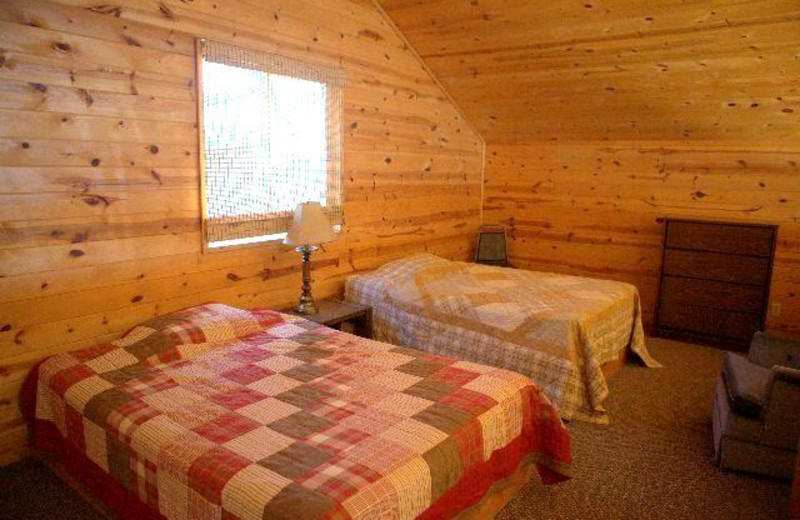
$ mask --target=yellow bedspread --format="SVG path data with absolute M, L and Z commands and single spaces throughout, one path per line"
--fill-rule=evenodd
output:
M 352 276 L 348 281 L 346 294 L 349 300 L 372 305 L 377 339 L 514 370 L 531 377 L 556 404 L 562 417 L 604 422 L 608 419 L 602 404 L 608 395 L 608 387 L 601 370 L 602 365 L 617 358 L 621 350 L 627 346 L 648 366 L 659 366 L 648 353 L 645 344 L 638 291 L 633 285 L 619 282 L 450 261 L 428 254 L 421 254 L 390 263 L 369 274 Z

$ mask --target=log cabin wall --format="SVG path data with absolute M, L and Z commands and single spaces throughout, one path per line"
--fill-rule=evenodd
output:
M 483 143 L 384 14 L 368 0 L 193 0 L 117 0 L 111 3 L 92 0 L 0 0 L 0 310 L 0 465 L 26 454 L 26 429 L 17 404 L 22 377 L 44 356 L 114 338 L 139 321 L 211 299 L 245 307 L 286 305 L 299 295 L 299 255 L 279 244 L 201 254 L 198 148 L 193 37 L 206 37 L 330 65 L 344 66 L 350 82 L 345 93 L 344 182 L 345 229 L 341 238 L 314 255 L 317 298 L 339 292 L 347 275 L 423 249 L 454 258 L 470 258 L 480 220 Z
M 381 4 L 487 141 L 483 221 L 504 223 L 511 227 L 510 261 L 526 268 L 617 279 L 637 284 L 642 294 L 647 324 L 652 324 L 660 269 L 664 216 L 775 223 L 780 225 L 770 302 L 781 306 L 780 316 L 768 317 L 769 330 L 800 336 L 800 8 L 797 0 L 650 1 L 601 0 L 540 2 L 497 0 L 433 0 L 423 3 L 406 0 L 381 0 Z

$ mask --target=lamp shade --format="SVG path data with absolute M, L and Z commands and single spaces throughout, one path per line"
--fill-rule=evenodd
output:
M 301 246 L 306 245 L 316 245 L 333 241 L 336 237 L 329 219 L 319 202 L 306 202 L 298 204 L 296 208 L 291 226 L 283 243 L 287 245 Z

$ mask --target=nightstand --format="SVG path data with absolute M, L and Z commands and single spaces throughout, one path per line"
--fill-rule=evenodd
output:
M 305 315 L 297 313 L 294 308 L 283 310 L 282 312 L 302 317 L 309 320 L 342 331 L 342 325 L 345 324 L 345 331 L 368 339 L 372 339 L 372 307 L 348 302 L 327 299 L 316 302 L 319 312 L 314 315 Z M 353 330 L 347 329 L 348 324 Z

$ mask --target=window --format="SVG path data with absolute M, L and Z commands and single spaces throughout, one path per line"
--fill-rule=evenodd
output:
M 341 142 L 343 71 L 203 39 L 199 44 L 199 74 L 201 113 L 201 158 L 203 198 L 203 227 L 205 246 L 215 248 L 282 238 L 288 229 L 296 204 L 307 201 L 320 201 L 335 226 L 342 224 L 341 177 Z

